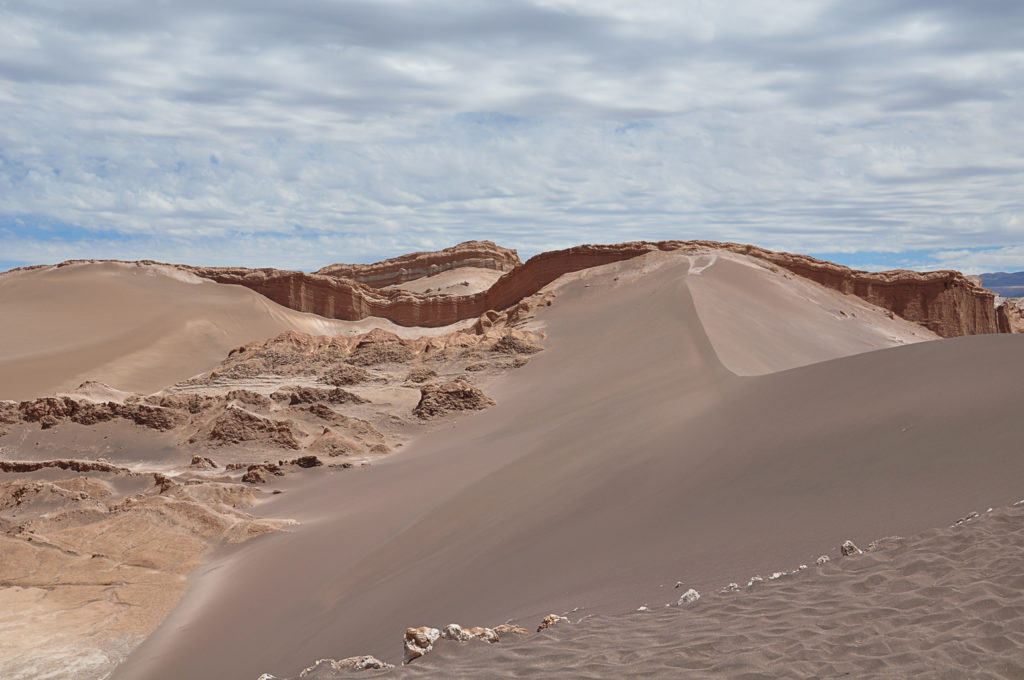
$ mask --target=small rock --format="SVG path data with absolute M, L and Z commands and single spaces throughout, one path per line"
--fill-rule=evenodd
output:
M 523 627 L 516 624 L 505 623 L 495 627 L 493 630 L 500 638 L 506 635 L 514 634 L 517 635 L 525 635 L 529 634 L 529 631 Z
M 765 580 L 759 575 L 755 575 L 748 580 L 747 586 L 748 588 L 754 585 L 754 584 L 763 582 Z
M 368 655 L 361 656 L 349 657 L 336 662 L 332 665 L 335 670 L 349 669 L 354 670 L 363 670 L 390 669 L 394 667 L 393 665 L 380 660 L 375 657 Z
M 393 668 L 394 666 L 369 655 L 350 657 L 338 661 L 331 659 L 320 659 L 314 665 L 307 668 L 302 671 L 299 676 L 300 678 L 309 676 L 319 670 L 353 670 L 355 671 Z
M 680 606 L 693 603 L 700 599 L 701 596 L 697 590 L 690 588 L 679 598 L 677 605 Z
M 742 589 L 738 583 L 732 582 L 721 588 L 720 592 L 736 592 Z
M 493 629 L 481 627 L 476 627 L 467 629 L 463 629 L 459 624 L 452 623 L 445 626 L 441 633 L 441 638 L 454 641 L 465 642 L 474 639 L 480 639 L 489 643 L 494 643 L 499 640 L 499 636 Z
M 674 587 L 678 589 L 678 588 L 682 587 L 683 583 L 681 581 L 677 581 Z
M 767 578 L 769 581 L 776 580 L 786 575 L 786 572 L 775 572 Z
M 647 605 L 641 605 L 636 611 L 640 612 L 649 611 L 649 609 Z
M 404 641 L 405 654 L 404 659 L 404 664 L 409 664 L 414 660 L 432 651 L 434 642 L 440 637 L 440 632 L 438 629 L 424 626 L 416 628 L 408 628 L 405 634 Z
M 218 467 L 216 463 L 211 458 L 198 455 L 194 455 L 191 460 L 190 467 L 202 469 L 214 469 Z
M 844 557 L 846 556 L 859 555 L 864 552 L 856 546 L 851 540 L 846 540 L 841 546 L 841 552 Z
M 553 626 L 561 622 L 568 622 L 569 620 L 565 617 L 554 614 L 550 614 L 544 617 L 537 629 L 538 633 Z
M 824 565 L 830 561 L 830 557 L 827 555 L 821 555 L 815 560 L 816 565 Z

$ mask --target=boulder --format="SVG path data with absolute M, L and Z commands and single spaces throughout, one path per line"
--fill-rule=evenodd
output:
M 844 556 L 859 555 L 864 552 L 856 546 L 851 540 L 846 540 L 841 546 L 841 554 Z

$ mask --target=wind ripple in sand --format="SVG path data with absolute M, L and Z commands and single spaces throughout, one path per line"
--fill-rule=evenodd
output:
M 472 678 L 562 677 L 583 678 L 834 678 L 1023 678 L 1024 670 L 1024 508 L 1020 505 L 983 514 L 967 523 L 927 532 L 860 555 L 835 559 L 825 565 L 733 593 L 709 593 L 692 606 L 664 608 L 625 616 L 597 616 L 538 635 L 504 641 L 495 646 L 445 645 L 420 664 L 393 671 L 417 677 Z

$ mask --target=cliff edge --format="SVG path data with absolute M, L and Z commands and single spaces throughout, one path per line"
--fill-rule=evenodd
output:
M 435 253 L 418 253 L 369 265 L 331 265 L 311 274 L 271 269 L 188 267 L 190 272 L 217 282 L 244 285 L 289 308 L 337 319 L 357 320 L 372 316 L 385 318 L 404 326 L 437 327 L 480 316 L 487 311 L 508 308 L 566 273 L 632 258 L 656 250 L 702 252 L 724 250 L 757 258 L 837 291 L 859 297 L 945 337 L 997 333 L 1011 325 L 997 318 L 994 295 L 956 271 L 947 270 L 923 273 L 906 270 L 871 272 L 857 270 L 807 256 L 773 251 L 749 245 L 708 241 L 663 241 L 581 246 L 539 254 L 520 264 L 515 252 L 487 242 L 469 242 Z M 473 295 L 423 294 L 399 290 L 384 290 L 380 287 L 461 266 L 512 267 L 487 290 Z

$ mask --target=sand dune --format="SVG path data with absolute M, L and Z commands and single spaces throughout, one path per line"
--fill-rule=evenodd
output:
M 0 278 L 0 317 L 6 321 L 0 339 L 0 399 L 23 399 L 71 390 L 86 380 L 96 380 L 125 391 L 150 392 L 213 367 L 234 347 L 290 330 L 321 334 L 353 333 L 379 326 L 408 333 L 385 320 L 369 319 L 356 323 L 331 320 L 287 309 L 244 287 L 218 284 L 167 266 L 108 262 L 89 262 L 5 273 Z
M 733 328 L 715 311 L 713 280 L 739 287 L 749 272 L 717 264 L 692 277 L 688 260 L 655 261 L 642 278 L 626 276 L 638 263 L 621 263 L 570 278 L 551 312 L 538 315 L 549 335 L 548 349 L 491 391 L 499 405 L 478 415 L 459 417 L 457 428 L 436 430 L 387 462 L 351 473 L 328 474 L 262 505 L 259 512 L 304 522 L 298 531 L 255 541 L 218 557 L 196 573 L 185 601 L 115 674 L 114 678 L 254 678 L 264 671 L 290 676 L 316 658 L 371 654 L 395 662 L 397 641 L 408 625 L 493 625 L 514 617 L 530 623 L 549 611 L 621 612 L 664 599 L 664 587 L 679 580 L 702 591 L 816 555 L 846 537 L 862 543 L 882 535 L 917 533 L 981 505 L 1004 505 L 1019 498 L 1024 459 L 1018 453 L 1024 427 L 1017 415 L 1024 369 L 1018 359 L 1024 345 L 1021 336 L 977 336 L 902 346 L 804 365 L 834 341 L 829 334 L 799 323 L 793 332 L 808 339 L 775 357 L 758 346 L 758 334 Z M 758 285 L 738 307 L 738 314 L 770 309 L 776 294 Z M 742 378 L 726 368 L 730 363 L 755 374 L 792 364 L 797 368 Z M 844 340 L 848 346 L 875 342 L 855 333 Z M 783 332 L 769 323 L 761 337 Z

